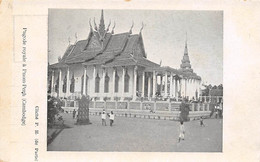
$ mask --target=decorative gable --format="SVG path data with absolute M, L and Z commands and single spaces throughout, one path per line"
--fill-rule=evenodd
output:
M 93 35 L 90 39 L 90 40 L 86 48 L 87 51 L 97 51 L 102 49 L 102 47 L 100 43 L 96 37 L 96 36 Z
M 143 46 L 142 39 L 138 39 L 140 40 L 138 41 L 136 47 L 134 51 L 134 57 L 142 57 L 146 58 L 145 52 Z

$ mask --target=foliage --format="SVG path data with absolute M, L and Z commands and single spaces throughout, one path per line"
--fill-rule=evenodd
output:
M 56 98 L 48 96 L 48 104 L 47 102 L 48 106 L 47 104 L 48 112 L 47 111 L 48 116 L 47 114 L 48 122 L 48 127 L 50 127 L 54 126 L 55 122 L 55 116 L 59 114 L 60 111 L 62 111 L 61 104 L 62 106 L 62 103 L 60 99 L 58 98 Z
M 133 98 L 131 97 L 126 97 L 123 99 L 130 102 Z
M 203 84 L 203 85 L 205 88 L 202 92 L 202 96 L 209 96 L 210 94 L 210 90 L 214 89 L 223 90 L 223 85 L 221 84 L 217 86 L 217 85 L 212 86 L 211 84 L 207 85 Z
M 190 108 L 189 107 L 190 105 L 186 102 L 182 102 L 180 106 L 180 112 L 181 110 L 180 116 L 180 120 L 183 121 L 188 121 L 189 119 L 188 115 L 189 115 Z
M 116 101 L 119 101 L 120 99 L 120 97 L 114 97 L 115 102 Z

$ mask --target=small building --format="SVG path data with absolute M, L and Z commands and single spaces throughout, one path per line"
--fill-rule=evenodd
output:
M 91 23 L 89 34 L 87 39 L 78 41 L 68 46 L 62 58 L 59 59 L 57 63 L 48 66 L 48 91 L 51 96 L 56 95 L 61 98 L 70 99 L 74 99 L 82 95 L 88 95 L 96 100 L 137 100 L 141 98 L 149 100 L 153 100 L 157 97 L 163 99 L 168 98 L 174 98 L 177 100 L 186 97 L 195 99 L 199 96 L 199 92 L 201 81 L 201 77 L 194 73 L 190 63 L 188 52 L 187 40 L 185 44 L 184 55 L 179 69 L 175 69 L 170 67 L 163 67 L 147 59 L 142 34 L 142 27 L 138 34 L 132 34 L 132 26 L 129 31 L 122 33 L 114 33 L 115 24 L 110 31 L 110 23 L 106 29 L 104 21 L 104 14 L 102 9 L 99 27 L 94 21 L 94 29 Z

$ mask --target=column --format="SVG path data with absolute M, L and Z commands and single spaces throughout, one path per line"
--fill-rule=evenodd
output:
M 142 97 L 144 97 L 145 85 L 145 72 L 143 72 L 142 75 Z
M 184 79 L 180 79 L 178 83 L 179 83 L 179 86 L 180 96 L 183 97 L 182 94 L 182 80 Z
M 86 95 L 87 91 L 86 93 L 86 79 L 87 67 L 84 67 L 84 71 L 83 82 L 83 95 Z
M 106 69 L 104 68 L 102 68 L 102 77 L 101 84 L 100 88 L 101 86 L 100 91 L 101 96 L 106 97 L 104 96 L 105 92 L 104 94 L 105 88 L 105 83 Z
M 168 96 L 167 91 L 168 87 L 167 89 L 168 84 L 168 80 L 167 71 L 165 74 L 165 84 L 164 89 L 165 91 L 164 96 L 167 97 Z
M 62 93 L 62 70 L 60 68 L 59 75 L 59 97 L 61 97 Z
M 151 87 L 151 78 L 152 77 L 148 76 L 148 93 L 147 97 L 148 95 L 148 101 L 150 99 Z
M 123 100 L 124 94 L 125 93 L 124 90 L 124 85 L 125 81 L 124 83 L 125 79 L 125 67 L 123 67 L 122 72 L 122 85 L 121 83 L 122 87 L 121 88 L 122 92 L 121 96 L 121 100 Z
M 96 66 L 94 66 L 93 71 L 93 80 L 92 82 L 93 88 L 92 87 L 93 95 L 95 97 L 97 97 L 93 94 L 95 94 L 95 79 L 97 75 L 96 72 Z
M 54 88 L 54 70 L 52 70 L 52 74 L 51 83 L 51 96 L 55 95 L 54 94 L 55 89 Z
M 172 87 L 173 91 L 172 94 L 173 92 L 173 97 L 177 98 L 176 97 L 176 81 L 174 77 L 171 79 L 173 79 L 173 83 Z
M 187 96 L 187 79 L 184 80 L 185 84 L 184 82 L 185 86 L 184 91 L 185 89 L 184 93 L 185 92 L 184 94 L 186 98 Z
M 195 104 L 193 102 L 191 105 L 192 111 L 194 111 L 194 108 Z M 198 108 L 198 103 L 197 106 Z
M 69 68 L 68 66 L 67 73 L 67 83 L 66 87 L 67 85 L 66 92 L 66 96 L 68 99 L 68 97 L 70 93 L 70 78 L 69 71 L 70 73 Z
M 157 86 L 157 80 L 155 71 L 153 71 L 153 98 L 157 97 L 156 96 L 156 92 L 157 90 L 156 91 L 157 87 L 156 84 Z
M 163 75 L 161 73 L 160 78 L 160 94 L 162 97 L 162 87 Z
M 137 82 L 137 66 L 134 67 L 134 70 L 133 75 L 134 75 L 133 79 L 134 77 L 133 82 L 134 82 L 133 85 L 133 99 L 135 102 L 136 98 L 136 92 L 137 86 L 136 88 Z
M 173 97 L 173 76 L 171 72 L 170 77 L 170 97 Z
M 115 87 L 115 79 L 116 69 L 117 68 L 113 67 L 112 81 L 112 87 L 111 92 L 112 96 L 111 99 L 114 100 L 114 99 L 115 95 L 114 97 Z
M 179 92 L 179 80 L 177 78 L 175 81 L 176 83 L 175 88 L 176 86 L 175 91 L 175 95 L 177 102 L 179 98 L 178 90 Z

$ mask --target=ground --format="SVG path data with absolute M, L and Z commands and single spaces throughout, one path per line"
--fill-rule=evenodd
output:
M 175 121 L 164 120 L 146 119 L 136 118 L 116 117 L 114 124 L 111 128 L 109 125 L 109 121 L 107 118 L 107 126 L 101 126 L 101 116 L 90 116 L 91 125 L 83 125 L 79 126 L 74 124 L 75 121 L 72 118 L 72 114 L 62 114 L 65 120 L 65 124 L 71 128 L 66 128 L 54 139 L 52 143 L 48 145 L 48 151 L 97 151 L 140 152 L 222 152 L 222 119 L 205 119 L 204 121 L 205 127 L 200 127 L 198 120 L 184 123 L 186 131 L 185 136 L 185 140 L 178 143 L 179 127 L 179 122 Z

